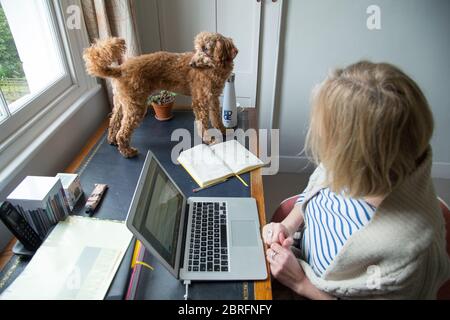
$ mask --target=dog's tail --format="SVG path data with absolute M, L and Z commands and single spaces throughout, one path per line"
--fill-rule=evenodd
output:
M 112 37 L 105 40 L 98 40 L 90 47 L 85 49 L 83 55 L 86 65 L 86 70 L 90 75 L 105 78 L 116 78 L 120 77 L 122 72 L 120 66 L 112 66 L 112 64 L 119 61 L 125 53 L 126 49 L 125 39 Z

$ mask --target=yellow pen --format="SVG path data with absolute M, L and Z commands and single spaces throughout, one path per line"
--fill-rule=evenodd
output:
M 239 175 L 235 174 L 236 177 L 247 187 L 248 187 L 248 185 Z

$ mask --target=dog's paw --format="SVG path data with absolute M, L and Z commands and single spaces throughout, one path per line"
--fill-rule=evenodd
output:
M 128 158 L 132 158 L 138 155 L 138 149 L 131 147 L 124 149 L 120 149 L 119 151 L 122 155 L 123 157 Z
M 202 139 L 204 143 L 210 145 L 208 144 L 213 144 L 215 140 L 214 137 L 207 134 L 204 134 L 202 138 Z
M 117 146 L 117 144 L 118 146 L 117 141 L 114 141 L 108 140 L 108 143 L 112 146 Z
M 109 134 L 108 133 L 107 140 L 108 144 L 115 146 L 117 146 L 118 145 L 115 135 Z
M 217 143 L 222 142 L 221 139 L 216 139 L 214 136 L 204 135 L 202 140 L 203 140 L 204 143 L 209 145 L 213 145 Z

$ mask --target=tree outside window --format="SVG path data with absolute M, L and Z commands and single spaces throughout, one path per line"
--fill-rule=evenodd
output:
M 7 103 L 9 104 L 29 93 L 29 89 L 20 58 L 7 20 L 2 7 L 0 3 L 0 89 Z

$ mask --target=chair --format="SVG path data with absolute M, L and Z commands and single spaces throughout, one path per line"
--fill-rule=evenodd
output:
M 441 208 L 444 216 L 446 227 L 446 244 L 447 252 L 450 256 L 450 209 L 449 207 L 442 199 L 438 198 L 440 203 Z M 450 280 L 449 280 L 441 287 L 439 291 L 437 296 L 438 300 L 450 300 Z
M 290 212 L 294 206 L 298 197 L 298 195 L 284 200 L 276 210 L 272 218 L 272 222 L 280 222 L 285 219 Z M 443 214 L 445 221 L 446 227 L 447 233 L 446 231 L 447 252 L 450 257 L 450 208 L 442 199 L 438 198 Z M 438 293 L 437 298 L 439 300 L 450 300 L 450 279 L 441 287 Z
M 271 222 L 275 222 L 278 223 L 284 220 L 286 217 L 290 212 L 294 206 L 299 196 L 300 195 L 296 195 L 286 199 L 281 202 L 279 206 L 275 211 L 272 218 Z

